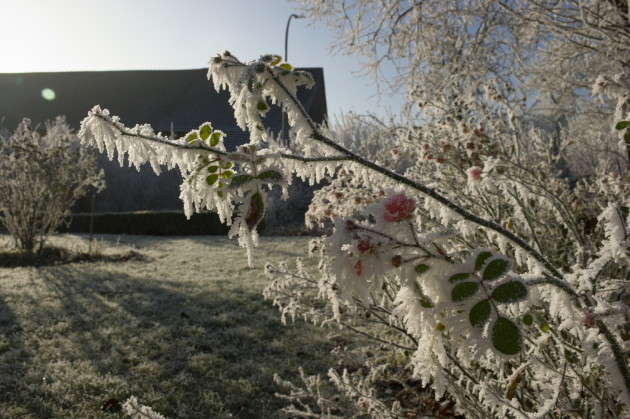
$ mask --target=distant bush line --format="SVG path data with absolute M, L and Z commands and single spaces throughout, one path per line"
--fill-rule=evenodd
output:
M 63 227 L 58 231 L 73 233 L 90 233 L 91 216 L 93 216 L 93 227 L 92 232 L 96 234 L 119 234 L 169 236 L 196 235 L 226 235 L 230 228 L 221 223 L 217 214 L 212 212 L 194 213 L 190 219 L 186 219 L 183 211 L 171 210 L 158 211 L 117 212 L 107 213 L 77 213 L 73 214 L 71 223 L 67 227 Z

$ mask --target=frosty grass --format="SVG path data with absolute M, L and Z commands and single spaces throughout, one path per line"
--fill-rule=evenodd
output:
M 273 417 L 284 403 L 273 395 L 280 390 L 273 382 L 274 372 L 287 379 L 293 377 L 301 364 L 307 373 L 325 373 L 331 365 L 330 351 L 333 347 L 322 329 L 300 323 L 286 327 L 281 325 L 278 311 L 260 295 L 268 281 L 260 269 L 266 261 L 294 260 L 306 247 L 309 238 L 263 237 L 256 253 L 257 269 L 249 269 L 242 248 L 233 240 L 218 236 L 184 237 L 160 237 L 100 235 L 96 246 L 101 253 L 121 253 L 133 250 L 141 256 L 125 262 L 92 262 L 33 268 L 0 268 L 0 418 L 110 418 L 125 417 L 112 400 L 122 403 L 133 394 L 143 404 L 170 418 Z M 88 245 L 85 235 L 62 235 L 53 238 L 53 243 L 85 251 Z M 0 236 L 3 247 L 9 244 L 8 236 Z

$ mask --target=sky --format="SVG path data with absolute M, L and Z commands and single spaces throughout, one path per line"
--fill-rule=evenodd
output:
M 228 50 L 244 62 L 266 53 L 274 53 L 284 56 L 285 29 L 289 16 L 296 11 L 295 4 L 282 0 L 0 0 L 0 14 L 3 18 L 0 27 L 0 39 L 4 39 L 0 63 L 0 73 L 68 71 L 150 69 L 188 69 L 206 67 L 210 58 L 220 52 Z M 321 23 L 315 25 L 307 19 L 294 19 L 290 22 L 288 57 L 291 64 L 297 67 L 324 67 L 329 118 L 349 110 L 360 113 L 370 112 L 385 115 L 389 109 L 395 112 L 403 102 L 403 97 L 375 97 L 376 90 L 370 78 L 356 76 L 360 64 L 357 58 L 331 54 L 328 48 L 332 40 L 329 30 Z

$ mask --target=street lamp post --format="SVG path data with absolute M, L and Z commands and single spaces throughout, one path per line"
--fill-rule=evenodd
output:
M 288 19 L 286 27 L 285 36 L 285 47 L 284 60 L 288 63 L 288 41 L 289 29 L 290 23 L 292 18 L 300 19 L 306 17 L 303 15 L 291 14 Z M 283 108 L 281 108 L 282 120 L 282 126 L 281 128 L 282 138 L 284 145 L 288 146 L 288 139 L 285 130 L 285 113 Z

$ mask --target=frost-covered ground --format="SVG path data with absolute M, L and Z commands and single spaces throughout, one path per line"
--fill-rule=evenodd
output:
M 325 373 L 332 363 L 329 353 L 332 347 L 323 330 L 300 323 L 286 328 L 280 324 L 278 311 L 260 293 L 268 281 L 261 272 L 265 261 L 292 260 L 304 250 L 309 238 L 263 237 L 256 258 L 258 269 L 248 269 L 245 251 L 232 240 L 219 236 L 181 237 L 116 236 L 99 235 L 97 245 L 99 252 L 115 254 L 133 250 L 141 256 L 124 262 L 92 262 L 33 268 L 0 268 L 0 418 L 124 418 L 122 413 L 101 410 L 104 404 L 116 411 L 112 398 L 122 402 L 133 394 L 143 404 L 170 418 L 271 417 L 284 403 L 273 395 L 279 390 L 273 382 L 274 372 L 286 378 L 294 377 L 300 364 L 308 373 Z M 87 236 L 65 235 L 54 238 L 56 242 L 82 251 L 87 249 Z M 8 237 L 0 236 L 3 245 L 9 244 Z

